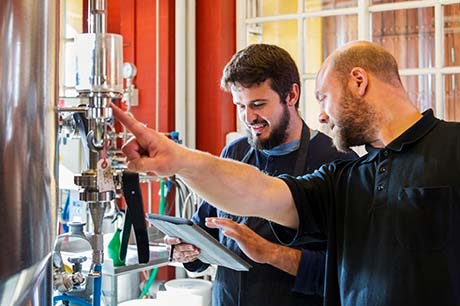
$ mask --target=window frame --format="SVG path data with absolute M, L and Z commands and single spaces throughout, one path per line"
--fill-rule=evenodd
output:
M 298 28 L 298 56 L 297 61 L 302 84 L 315 79 L 315 74 L 311 73 L 305 73 L 306 62 L 304 48 L 305 44 L 304 37 L 304 23 L 306 19 L 320 17 L 329 17 L 353 14 L 357 14 L 358 18 L 358 39 L 363 40 L 372 40 L 372 13 L 408 9 L 414 9 L 431 7 L 434 8 L 434 66 L 430 68 L 422 68 L 400 69 L 401 76 L 410 76 L 433 75 L 435 80 L 435 113 L 438 118 L 444 119 L 447 115 L 444 113 L 445 107 L 444 96 L 445 92 L 444 77 L 451 74 L 460 74 L 460 66 L 454 66 L 444 67 L 444 25 L 443 6 L 454 4 L 460 4 L 460 1 L 454 0 L 429 0 L 405 1 L 381 4 L 372 4 L 370 0 L 357 0 L 357 6 L 348 8 L 317 10 L 319 11 L 304 12 L 304 0 L 289 0 L 292 1 L 297 1 L 298 12 L 289 14 L 247 18 L 247 5 L 254 4 L 256 0 L 236 0 L 237 26 L 236 24 L 237 49 L 240 50 L 248 45 L 248 41 L 247 28 L 255 24 L 291 20 L 297 20 Z M 307 103 L 304 90 L 302 92 L 300 109 L 303 114 L 306 114 L 306 107 Z M 241 128 L 238 121 L 238 131 Z

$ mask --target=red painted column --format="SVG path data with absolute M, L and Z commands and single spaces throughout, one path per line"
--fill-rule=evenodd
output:
M 159 65 L 160 83 L 159 94 L 160 104 L 159 131 L 164 132 L 170 132 L 175 130 L 175 0 L 162 0 L 159 4 L 159 24 L 160 28 L 159 35 L 159 55 L 160 61 Z
M 220 81 L 223 68 L 236 50 L 236 5 L 235 0 L 196 0 L 196 125 L 196 145 L 198 149 L 219 155 L 225 143 L 225 136 L 228 132 L 235 131 L 236 125 L 235 108 L 230 94 L 223 92 L 220 88 Z
M 128 62 L 132 63 L 136 65 L 136 8 L 135 1 L 123 1 L 117 0 L 120 4 L 120 13 L 118 14 L 119 20 L 118 20 L 120 31 L 119 33 L 123 35 L 123 52 L 124 62 Z M 109 9 L 109 21 L 111 17 L 111 12 Z M 111 2 L 116 0 L 111 0 Z M 110 21 L 109 24 L 110 27 Z
M 106 6 L 106 14 L 107 32 L 110 33 L 117 33 L 117 34 L 121 33 L 120 20 L 123 20 L 120 15 L 121 13 L 121 4 L 122 4 L 120 0 L 109 0 L 107 5 Z
M 155 104 L 156 80 L 155 73 L 156 69 L 155 54 L 155 36 L 156 30 L 155 13 L 155 1 L 147 0 L 134 0 L 135 12 L 135 33 L 134 48 L 135 64 L 137 67 L 137 75 L 134 82 L 139 90 L 139 97 L 138 106 L 131 107 L 131 111 L 136 118 L 151 127 L 155 127 Z

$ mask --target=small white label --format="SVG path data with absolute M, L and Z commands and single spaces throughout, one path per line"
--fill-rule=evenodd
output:
M 104 192 L 108 191 L 115 190 L 115 188 L 111 166 L 111 161 L 107 159 L 103 158 L 98 161 L 97 166 L 97 185 L 99 192 Z

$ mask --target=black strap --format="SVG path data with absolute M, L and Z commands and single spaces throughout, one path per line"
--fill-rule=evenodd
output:
M 129 220 L 131 221 L 134 228 L 138 254 L 138 259 L 139 263 L 147 263 L 149 260 L 149 244 L 142 198 L 139 182 L 139 177 L 138 173 L 124 171 L 122 176 L 123 188 L 123 192 L 127 205 L 127 210 L 125 219 L 125 223 Z M 126 231 L 129 239 L 129 235 L 130 227 L 124 226 L 123 239 Z
M 248 151 L 243 158 L 242 160 L 241 158 L 241 162 L 245 163 L 249 163 L 248 162 L 254 151 L 254 149 L 251 145 Z
M 302 130 L 299 147 L 295 166 L 293 175 L 295 176 L 299 176 L 305 174 L 306 169 L 308 160 L 308 153 L 310 138 L 310 131 L 307 125 L 303 122 Z

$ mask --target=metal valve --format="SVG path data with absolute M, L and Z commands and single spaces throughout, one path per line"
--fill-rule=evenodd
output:
M 69 257 L 68 260 L 71 264 L 72 262 L 72 270 L 74 273 L 77 272 L 81 272 L 82 270 L 82 263 L 86 261 L 87 259 L 87 257 L 85 256 L 78 256 L 76 257 Z

